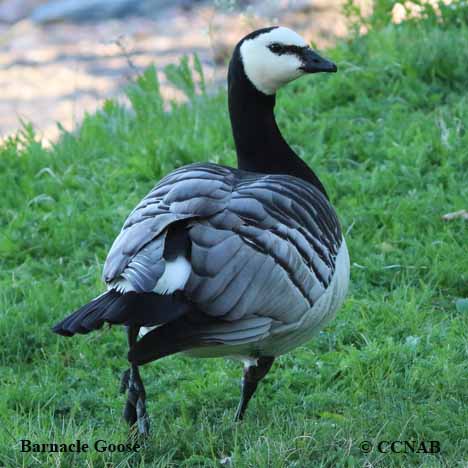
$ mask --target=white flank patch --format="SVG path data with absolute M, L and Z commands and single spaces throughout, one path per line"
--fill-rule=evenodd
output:
M 268 46 L 275 42 L 284 45 L 307 46 L 305 40 L 295 32 L 285 27 L 279 27 L 267 33 L 261 34 L 253 39 L 245 40 L 240 47 L 240 51 L 245 72 L 248 78 L 257 89 L 265 94 L 270 95 L 275 93 L 279 87 L 301 76 L 304 72 L 298 68 L 303 64 L 297 56 L 291 54 L 278 55 L 269 50 Z
M 165 261 L 165 271 L 152 291 L 159 294 L 171 294 L 177 290 L 183 289 L 189 278 L 191 271 L 191 264 L 185 257 L 179 256 L 174 261 Z
M 159 294 L 171 294 L 177 290 L 183 289 L 189 278 L 191 271 L 191 265 L 185 257 L 179 256 L 174 260 L 165 262 L 165 269 L 163 274 L 152 291 Z M 108 284 L 108 290 L 113 289 L 122 294 L 136 290 L 127 279 L 121 278 Z
M 336 281 L 338 284 L 338 291 L 336 295 L 336 299 L 334 305 L 335 311 L 339 309 L 343 303 L 348 291 L 350 275 L 350 261 L 349 254 L 346 242 L 343 236 L 342 243 L 339 249 L 336 260 L 335 275 L 337 276 Z

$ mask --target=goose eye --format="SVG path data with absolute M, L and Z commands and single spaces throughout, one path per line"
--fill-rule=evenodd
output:
M 283 47 L 279 44 L 277 43 L 273 43 L 268 46 L 268 48 L 274 53 L 281 53 L 283 51 Z

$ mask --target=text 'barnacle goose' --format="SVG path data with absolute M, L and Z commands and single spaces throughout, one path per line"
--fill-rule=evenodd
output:
M 145 404 L 145 393 L 139 370 L 140 365 L 180 352 L 196 357 L 224 356 L 237 358 L 245 363 L 241 400 L 235 418 L 241 420 L 258 383 L 268 372 L 275 358 L 306 342 L 332 318 L 342 303 L 347 292 L 349 276 L 349 257 L 337 216 L 318 177 L 293 151 L 282 136 L 274 118 L 275 94 L 279 87 L 305 74 L 336 71 L 336 66 L 310 49 L 299 35 L 285 27 L 273 27 L 255 31 L 243 38 L 235 48 L 229 65 L 228 82 L 229 110 L 238 161 L 238 169 L 215 164 L 192 164 L 173 171 L 160 181 L 130 214 L 111 248 L 104 266 L 103 277 L 108 290 L 57 324 L 53 331 L 65 336 L 91 332 L 106 323 L 127 325 L 130 368 L 123 374 L 123 386 L 129 392 L 124 414 L 126 420 L 144 434 L 148 432 L 149 424 Z

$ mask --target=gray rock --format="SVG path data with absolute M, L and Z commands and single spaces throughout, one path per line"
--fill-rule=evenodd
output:
M 153 17 L 158 16 L 158 14 L 167 9 L 176 7 L 184 9 L 189 9 L 203 2 L 205 0 L 143 0 L 139 2 L 139 11 L 143 16 L 149 15 Z
M 125 16 L 132 13 L 137 13 L 139 0 L 58 0 L 49 2 L 40 6 L 33 11 L 30 18 L 37 23 L 46 23 L 66 20 L 73 21 L 94 21 L 108 18 Z
M 31 19 L 38 23 L 47 23 L 59 21 L 96 21 L 116 17 L 122 17 L 126 15 L 145 15 L 156 16 L 164 10 L 173 7 L 189 8 L 202 0 L 54 0 L 41 5 L 32 12 Z

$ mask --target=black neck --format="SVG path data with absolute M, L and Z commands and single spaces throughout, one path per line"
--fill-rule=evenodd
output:
M 314 185 L 327 196 L 325 189 L 315 174 L 293 151 L 283 137 L 276 123 L 274 113 L 275 95 L 267 95 L 262 93 L 255 88 L 245 74 L 238 46 L 237 46 L 230 63 L 228 75 L 228 95 L 230 119 L 236 148 L 239 169 L 256 172 L 271 174 L 286 174 L 298 177 Z

